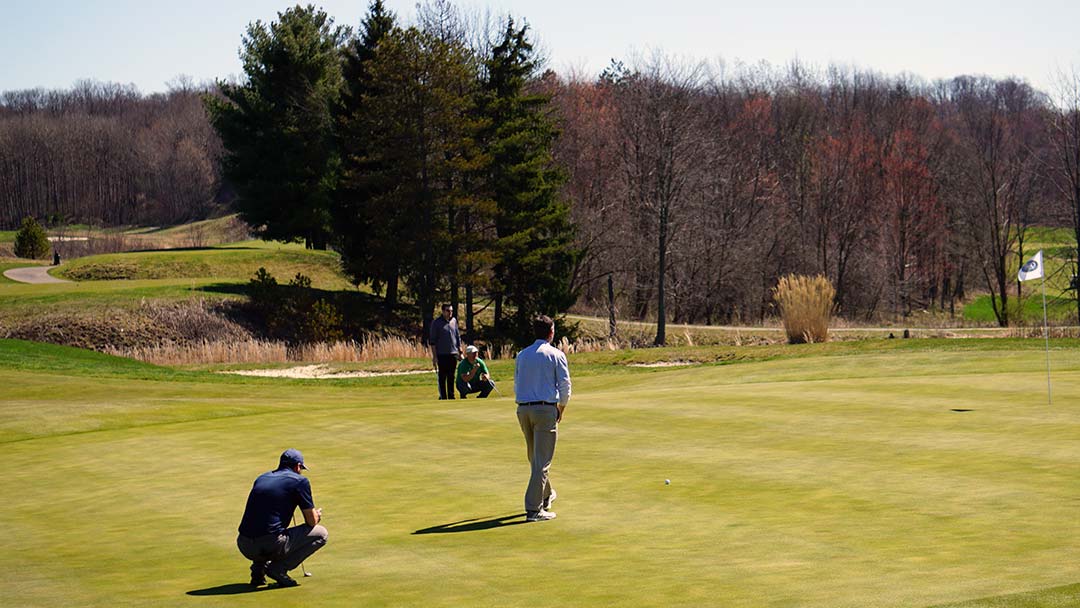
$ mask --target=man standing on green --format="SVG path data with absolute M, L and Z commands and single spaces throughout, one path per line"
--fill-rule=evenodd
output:
M 549 510 L 557 495 L 549 480 L 549 470 L 553 459 L 558 431 L 558 427 L 571 394 L 571 381 L 565 354 L 551 345 L 554 335 L 554 321 L 542 314 L 533 321 L 535 342 L 518 353 L 515 362 L 514 386 L 518 420 L 526 441 L 531 474 L 525 495 L 526 521 L 533 522 L 554 519 L 557 515 Z
M 458 364 L 456 378 L 456 386 L 463 400 L 470 393 L 479 392 L 478 398 L 486 398 L 495 387 L 490 378 L 490 374 L 483 360 L 479 358 L 479 350 L 476 346 L 470 345 L 466 347 L 466 357 Z
M 455 379 L 455 371 L 460 355 L 461 344 L 458 327 L 453 308 L 451 304 L 442 304 L 442 315 L 431 321 L 429 342 L 431 347 L 433 365 L 437 371 L 439 387 L 439 399 L 454 399 Z

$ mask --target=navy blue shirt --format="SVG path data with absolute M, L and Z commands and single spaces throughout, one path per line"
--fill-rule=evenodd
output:
M 292 470 L 284 468 L 261 474 L 255 481 L 249 494 L 244 514 L 239 527 L 239 533 L 249 538 L 255 538 L 268 534 L 279 534 L 285 531 L 296 507 L 302 510 L 314 508 L 309 480 Z
M 457 319 L 453 317 L 448 321 L 441 315 L 432 321 L 430 329 L 430 336 L 429 343 L 434 346 L 438 355 L 445 355 L 458 354 L 460 350 L 460 339 L 458 329 Z

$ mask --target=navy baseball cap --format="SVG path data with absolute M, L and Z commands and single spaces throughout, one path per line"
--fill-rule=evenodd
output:
M 301 469 L 307 469 L 304 463 L 304 458 L 301 452 L 295 449 L 290 448 L 283 452 L 280 458 L 279 462 L 281 466 L 285 466 L 290 468 L 296 464 L 300 465 Z

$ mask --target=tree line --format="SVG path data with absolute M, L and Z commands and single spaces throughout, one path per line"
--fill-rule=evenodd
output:
M 168 93 L 142 96 L 135 87 L 87 80 L 64 92 L 40 89 L 0 92 L 0 228 L 16 228 L 26 216 L 55 221 L 111 225 L 151 225 L 174 224 L 203 218 L 220 209 L 228 194 L 223 192 L 220 168 L 221 141 L 208 123 L 201 101 L 204 90 L 183 79 L 176 80 Z
M 1022 290 L 1015 275 L 1019 259 L 1031 256 L 1029 228 L 1035 225 L 1068 226 L 1080 237 L 1080 77 L 1066 76 L 1056 100 L 1019 80 L 966 76 L 931 83 L 835 66 L 819 73 L 797 63 L 780 70 L 759 67 L 725 70 L 723 65 L 678 61 L 657 53 L 626 65 L 616 61 L 597 79 L 547 78 L 540 84 L 553 98 L 562 134 L 556 157 L 569 174 L 566 189 L 585 254 L 580 272 L 583 301 L 599 309 L 609 300 L 604 277 L 610 276 L 623 314 L 659 320 L 656 343 L 664 343 L 666 319 L 681 323 L 755 322 L 774 314 L 771 290 L 787 274 L 824 275 L 836 288 L 836 312 L 853 319 L 901 318 L 919 309 L 953 310 L 970 290 L 988 291 L 999 324 L 1008 325 Z
M 496 328 L 504 322 L 503 306 L 522 314 L 581 300 L 587 308 L 618 307 L 625 316 L 658 321 L 655 343 L 665 343 L 667 319 L 682 323 L 756 322 L 773 315 L 772 289 L 785 274 L 825 275 L 835 286 L 837 314 L 867 320 L 904 317 L 921 308 L 953 311 L 970 290 L 988 291 L 998 324 L 1008 326 L 1022 292 L 1014 273 L 1034 225 L 1069 225 L 1080 236 L 1080 77 L 1063 74 L 1056 100 L 1017 79 L 965 76 L 932 82 L 834 66 L 819 72 L 797 63 L 781 70 L 676 60 L 659 52 L 625 64 L 616 60 L 596 79 L 564 77 L 542 70 L 525 32 L 511 21 L 467 20 L 449 0 L 432 0 L 419 6 L 418 24 L 404 29 L 375 1 L 356 36 L 311 7 L 286 10 L 278 24 L 252 26 L 245 41 L 249 82 L 224 94 L 236 108 L 257 99 L 273 99 L 270 123 L 287 115 L 283 102 L 308 113 L 291 124 L 319 125 L 297 149 L 322 151 L 306 169 L 307 214 L 298 214 L 295 195 L 268 206 L 268 191 L 239 199 L 246 218 L 270 236 L 283 227 L 314 245 L 338 247 L 353 278 L 385 290 L 388 303 L 396 301 L 400 283 L 417 299 L 426 318 L 437 297 L 464 299 L 468 327 L 478 295 L 494 308 Z M 287 85 L 269 76 L 313 68 L 270 64 L 290 53 L 277 51 L 306 38 L 321 49 L 303 55 L 319 67 Z M 230 151 L 227 115 L 220 106 L 216 122 Z M 299 35 L 298 22 L 316 23 L 321 33 Z M 297 83 L 312 83 L 298 104 Z M 521 237 L 544 225 L 541 239 Z
M 236 196 L 235 207 L 263 238 L 302 241 L 340 251 L 344 267 L 357 283 L 370 283 L 391 307 L 405 297 L 418 303 L 425 320 L 441 298 L 461 307 L 468 332 L 477 335 L 473 314 L 493 312 L 492 339 L 516 335 L 533 311 L 618 308 L 621 316 L 658 321 L 657 344 L 666 341 L 666 323 L 752 323 L 773 315 L 771 290 L 786 274 L 825 275 L 836 288 L 836 313 L 855 319 L 897 318 L 921 309 L 953 310 L 972 291 L 989 291 L 998 323 L 1008 326 L 1022 291 L 1014 276 L 1018 259 L 1030 256 L 1030 226 L 1069 226 L 1080 236 L 1080 76 L 1063 75 L 1053 97 L 1018 80 L 968 76 L 931 82 L 848 68 L 742 66 L 674 59 L 659 53 L 613 64 L 596 78 L 546 72 L 522 22 L 465 15 L 447 0 L 420 4 L 415 25 L 404 25 L 377 0 L 354 32 L 312 6 L 289 8 L 272 23 L 254 22 L 242 38 L 243 79 L 200 92 L 186 87 L 146 99 L 115 85 L 84 85 L 66 93 L 22 92 L 0 95 L 0 223 L 15 225 L 25 216 L 55 212 L 116 223 L 199 217 L 227 192 Z
M 464 18 L 451 3 L 438 0 L 420 6 L 418 24 L 402 26 L 380 0 L 374 0 L 356 33 L 313 6 L 289 8 L 272 23 L 253 22 L 243 39 L 241 53 L 245 78 L 239 83 L 220 83 L 220 96 L 206 96 L 207 108 L 224 145 L 223 172 L 236 191 L 235 207 L 262 238 L 305 241 L 312 248 L 332 247 L 341 253 L 343 267 L 356 283 L 369 283 L 384 297 L 390 313 L 405 289 L 418 306 L 425 329 L 440 299 L 463 311 L 466 340 L 482 338 L 497 346 L 527 339 L 534 315 L 563 313 L 577 300 L 572 275 L 579 257 L 567 202 L 560 194 L 565 177 L 554 161 L 555 129 L 548 96 L 532 89 L 541 74 L 527 27 L 509 18 L 492 22 L 472 39 Z M 481 328 L 473 316 L 488 307 L 493 319 Z

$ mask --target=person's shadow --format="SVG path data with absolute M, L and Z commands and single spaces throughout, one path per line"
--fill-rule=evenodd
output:
M 452 533 L 477 531 L 522 524 L 526 523 L 525 517 L 526 513 L 522 512 L 509 515 L 487 519 L 473 518 L 434 526 L 414 531 L 413 535 Z
M 208 596 L 231 595 L 243 594 L 270 590 L 278 588 L 276 585 L 254 587 L 246 583 L 232 583 L 211 587 L 189 591 L 185 594 L 192 596 Z

